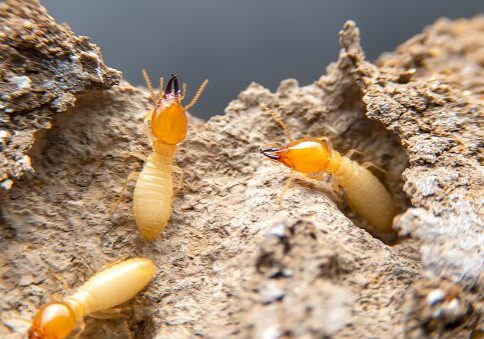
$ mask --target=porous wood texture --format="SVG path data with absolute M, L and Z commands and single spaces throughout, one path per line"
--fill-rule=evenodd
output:
M 96 89 L 103 90 L 119 83 L 121 73 L 108 67 L 103 62 L 99 49 L 88 38 L 74 35 L 67 25 L 58 25 L 37 0 L 11 0 L 0 3 L 0 181 L 0 191 L 10 189 L 16 178 L 20 178 L 25 173 L 34 171 L 29 153 L 34 142 L 42 137 L 42 133 L 51 127 L 51 121 L 56 114 L 64 111 L 75 104 L 77 94 Z
M 482 222 L 480 218 L 482 175 L 479 163 L 480 123 L 482 112 L 484 49 L 484 18 L 453 21 L 441 20 L 372 65 L 366 60 L 360 46 L 358 29 L 349 21 L 341 33 L 342 50 L 338 61 L 328 66 L 326 74 L 309 86 L 299 86 L 296 80 L 284 80 L 274 94 L 254 82 L 227 106 L 226 112 L 202 124 L 192 121 L 188 137 L 176 154 L 175 161 L 185 172 L 184 189 L 174 198 L 172 219 L 162 237 L 151 244 L 143 241 L 137 233 L 132 210 L 133 183 L 126 180 L 130 172 L 140 170 L 144 163 L 132 154 L 152 152 L 144 132 L 143 116 L 151 107 L 146 90 L 123 83 L 108 90 L 83 93 L 64 113 L 48 115 L 52 126 L 28 148 L 35 173 L 19 177 L 2 200 L 0 236 L 0 334 L 16 337 L 24 334 L 36 309 L 54 295 L 78 286 L 104 264 L 128 256 L 145 256 L 155 261 L 158 272 L 153 282 L 127 307 L 127 321 L 89 319 L 83 337 L 128 338 L 128 331 L 136 337 L 183 338 L 201 337 L 218 338 L 336 337 L 341 338 L 466 337 L 477 325 L 482 309 Z M 341 191 L 337 190 L 329 177 L 321 182 L 298 177 L 279 206 L 276 201 L 289 172 L 259 155 L 259 148 L 270 143 L 282 144 L 288 141 L 280 127 L 260 107 L 264 105 L 277 108 L 295 138 L 305 136 L 328 136 L 337 150 L 359 149 L 359 160 L 370 160 L 388 173 L 375 172 L 394 195 L 401 215 L 394 221 L 401 239 L 390 246 L 365 231 L 365 222 L 352 212 Z M 1 7 L 1 16 L 23 16 L 13 1 Z M 30 130 L 44 129 L 46 125 L 31 119 Z M 70 88 L 79 88 L 77 80 L 65 80 Z M 44 54 L 40 52 L 30 57 L 36 60 Z M 35 97 L 24 104 L 32 108 Z M 47 41 L 56 41 L 58 30 Z

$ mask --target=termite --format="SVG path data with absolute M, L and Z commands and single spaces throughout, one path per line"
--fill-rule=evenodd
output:
M 152 241 L 157 238 L 166 227 L 172 211 L 173 185 L 172 175 L 174 170 L 181 170 L 173 165 L 173 158 L 177 145 L 186 139 L 188 124 L 186 111 L 197 102 L 209 80 L 204 80 L 195 95 L 189 104 L 183 107 L 181 103 L 186 93 L 186 84 L 183 84 L 183 93 L 180 92 L 177 75 L 172 75 L 163 92 L 162 88 L 164 79 L 160 78 L 160 86 L 159 95 L 155 96 L 151 82 L 147 72 L 143 69 L 143 74 L 153 102 L 155 107 L 145 120 L 148 131 L 148 135 L 151 140 L 153 152 L 148 158 L 139 176 L 135 187 L 133 201 L 135 220 L 140 233 L 145 240 Z M 178 188 L 180 187 L 183 175 L 181 176 Z
M 351 207 L 368 222 L 377 234 L 394 234 L 392 227 L 392 222 L 396 212 L 392 196 L 384 186 L 367 168 L 368 163 L 361 165 L 333 149 L 327 138 L 304 138 L 296 140 L 291 139 L 288 129 L 276 113 L 265 107 L 263 109 L 270 114 L 285 131 L 290 142 L 287 146 L 261 149 L 261 153 L 272 160 L 281 163 L 293 171 L 299 172 L 314 178 L 321 177 L 328 173 L 332 174 L 345 193 Z
M 155 265 L 151 260 L 144 258 L 133 258 L 109 265 L 98 272 L 72 294 L 61 299 L 47 303 L 39 309 L 34 317 L 29 333 L 29 339 L 56 339 L 65 338 L 77 328 L 84 328 L 84 317 L 95 312 L 106 311 L 131 299 L 148 284 L 155 274 Z

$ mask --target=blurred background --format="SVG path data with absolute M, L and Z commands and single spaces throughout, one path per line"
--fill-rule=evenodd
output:
M 360 28 L 362 36 L 362 44 L 368 59 L 373 60 L 383 52 L 390 51 L 440 17 L 456 18 L 472 16 L 484 11 L 484 2 L 480 0 L 408 0 L 404 1 L 370 0 L 189 0 L 164 1 L 158 0 L 40 0 L 58 22 L 68 22 L 76 34 L 89 36 L 101 48 L 107 65 L 123 72 L 125 79 L 136 85 L 144 84 L 141 73 L 141 68 L 146 68 L 155 80 L 162 74 L 166 79 L 172 73 L 178 73 L 181 80 L 187 83 L 189 100 L 205 77 L 211 81 L 200 101 L 190 112 L 203 119 L 222 112 L 229 101 L 236 98 L 237 94 L 253 81 L 275 90 L 282 79 L 295 78 L 303 85 L 311 83 L 321 75 L 330 62 L 336 60 L 339 50 L 338 33 L 347 19 L 354 20 Z

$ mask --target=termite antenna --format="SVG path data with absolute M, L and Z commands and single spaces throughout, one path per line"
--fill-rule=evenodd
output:
M 293 181 L 294 177 L 294 171 L 291 170 L 291 171 L 288 178 L 287 179 L 283 188 L 283 189 L 278 197 L 277 196 L 276 203 L 279 205 L 281 205 L 285 194 L 287 193 Z
M 155 106 L 157 103 L 157 97 L 155 96 L 152 84 L 151 79 L 148 74 L 146 70 L 147 69 L 142 69 L 142 73 L 147 87 L 149 91 L 151 99 Z
M 280 126 L 284 131 L 286 135 L 290 142 L 294 141 L 293 140 L 290 134 L 289 130 L 286 125 L 283 121 L 274 111 L 270 110 L 267 106 L 263 106 L 262 109 L 266 112 L 270 114 L 273 118 Z
M 185 109 L 186 110 L 187 110 L 194 106 L 199 99 L 203 91 L 208 83 L 208 79 L 204 80 L 197 91 L 195 95 L 189 104 L 184 107 Z
M 165 94 L 163 90 L 163 86 L 164 78 L 162 77 L 160 77 L 159 82 L 159 97 L 157 98 L 160 98 L 164 97 Z
M 182 86 L 182 92 L 181 96 L 180 101 L 184 99 L 186 95 L 187 90 L 187 86 L 186 83 L 183 83 Z

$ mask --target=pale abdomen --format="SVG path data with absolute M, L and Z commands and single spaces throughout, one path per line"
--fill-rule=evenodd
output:
M 97 273 L 79 288 L 72 296 L 66 297 L 67 302 L 75 303 L 82 306 L 84 315 L 95 312 L 106 310 L 112 308 L 129 300 L 145 287 L 154 276 L 155 272 L 155 265 L 151 260 L 143 258 L 132 258 L 112 265 Z
M 171 158 L 153 153 L 148 159 L 138 179 L 135 189 L 133 199 L 135 220 L 140 233 L 144 239 L 152 241 L 157 238 L 166 226 L 171 215 L 173 191 Z
M 342 187 L 353 209 L 361 216 L 367 220 L 369 224 L 375 228 L 375 231 L 386 233 L 393 233 L 392 222 L 395 215 L 395 209 L 393 199 L 391 195 L 379 180 L 367 169 L 354 162 L 350 161 L 347 158 L 342 161 L 342 168 L 335 173 L 338 181 Z

